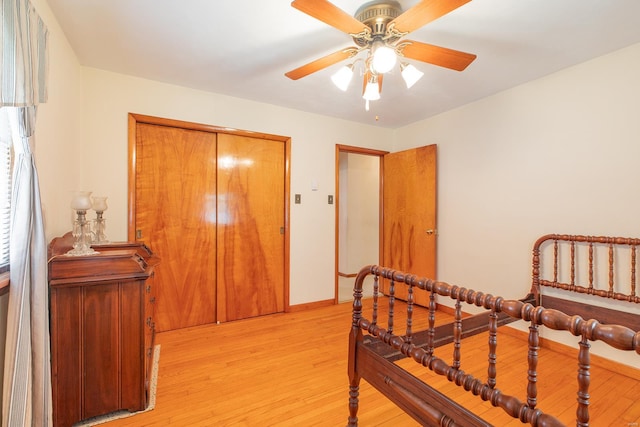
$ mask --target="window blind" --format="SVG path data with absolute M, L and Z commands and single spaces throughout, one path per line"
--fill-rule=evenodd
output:
M 8 116 L 6 108 L 0 108 L 0 273 L 8 271 L 9 267 L 10 231 L 11 199 L 12 163 L 11 134 L 9 124 Z

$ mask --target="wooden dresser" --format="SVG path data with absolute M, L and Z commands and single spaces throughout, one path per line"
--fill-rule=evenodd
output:
M 49 247 L 49 268 L 50 314 L 53 408 L 54 426 L 66 427 L 85 419 L 119 410 L 137 411 L 145 409 L 147 405 L 154 336 L 153 307 L 154 303 L 153 270 L 159 259 L 142 243 L 117 243 L 94 246 L 99 254 L 87 256 L 64 256 L 72 246 L 73 238 L 68 232 L 64 237 L 53 239 Z

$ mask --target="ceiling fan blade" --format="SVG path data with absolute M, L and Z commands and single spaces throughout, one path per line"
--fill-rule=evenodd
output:
M 394 24 L 396 30 L 403 33 L 408 33 L 414 31 L 428 23 L 435 20 L 467 3 L 472 0 L 422 0 L 422 1 L 406 11 L 389 23 L 389 25 Z
M 401 53 L 405 57 L 458 71 L 462 71 L 472 62 L 476 59 L 476 55 L 446 48 L 410 40 L 403 40 L 399 45 L 398 49 Z
M 366 91 L 366 87 L 370 77 L 370 73 L 367 69 L 367 71 L 365 71 L 363 78 L 362 95 L 364 95 Z
M 333 53 L 313 61 L 284 74 L 292 80 L 297 80 L 308 75 L 328 67 L 334 64 L 347 59 L 357 54 L 358 53 L 358 49 L 354 47 L 350 47 Z
M 368 28 L 365 25 L 352 16 L 348 14 L 328 1 L 324 0 L 295 0 L 290 4 L 295 8 L 335 28 L 348 34 L 358 34 Z

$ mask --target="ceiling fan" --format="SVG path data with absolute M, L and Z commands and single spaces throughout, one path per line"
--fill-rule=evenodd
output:
M 326 0 L 293 0 L 291 6 L 351 36 L 357 46 L 348 47 L 308 63 L 284 74 L 291 79 L 296 80 L 326 68 L 339 62 L 356 57 L 360 52 L 366 51 L 367 55 L 364 61 L 363 97 L 367 102 L 379 99 L 384 74 L 392 70 L 398 58 L 407 58 L 436 65 L 458 71 L 462 71 L 475 59 L 477 55 L 402 38 L 411 32 L 469 2 L 471 0 L 423 0 L 404 12 L 396 0 L 375 0 L 364 4 L 358 9 L 353 17 Z M 331 79 L 341 90 L 346 90 L 353 73 L 353 63 L 341 68 Z M 410 64 L 402 62 L 400 66 L 406 84 L 409 88 L 423 74 Z

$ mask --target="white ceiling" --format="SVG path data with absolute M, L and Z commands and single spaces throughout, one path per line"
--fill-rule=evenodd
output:
M 410 39 L 476 54 L 477 58 L 465 71 L 459 72 L 419 62 L 411 62 L 426 74 L 412 89 L 406 89 L 397 69 L 385 78 L 381 100 L 373 102 L 369 112 L 365 112 L 361 83 L 354 80 L 345 94 L 332 85 L 330 76 L 343 62 L 293 82 L 284 76 L 285 72 L 354 43 L 349 36 L 291 7 L 289 0 L 48 0 L 82 65 L 202 90 L 390 128 L 401 127 L 609 52 L 640 42 L 640 0 L 475 0 L 409 34 Z M 335 5 L 352 15 L 364 1 L 334 0 Z M 417 0 L 399 0 L 405 11 Z

